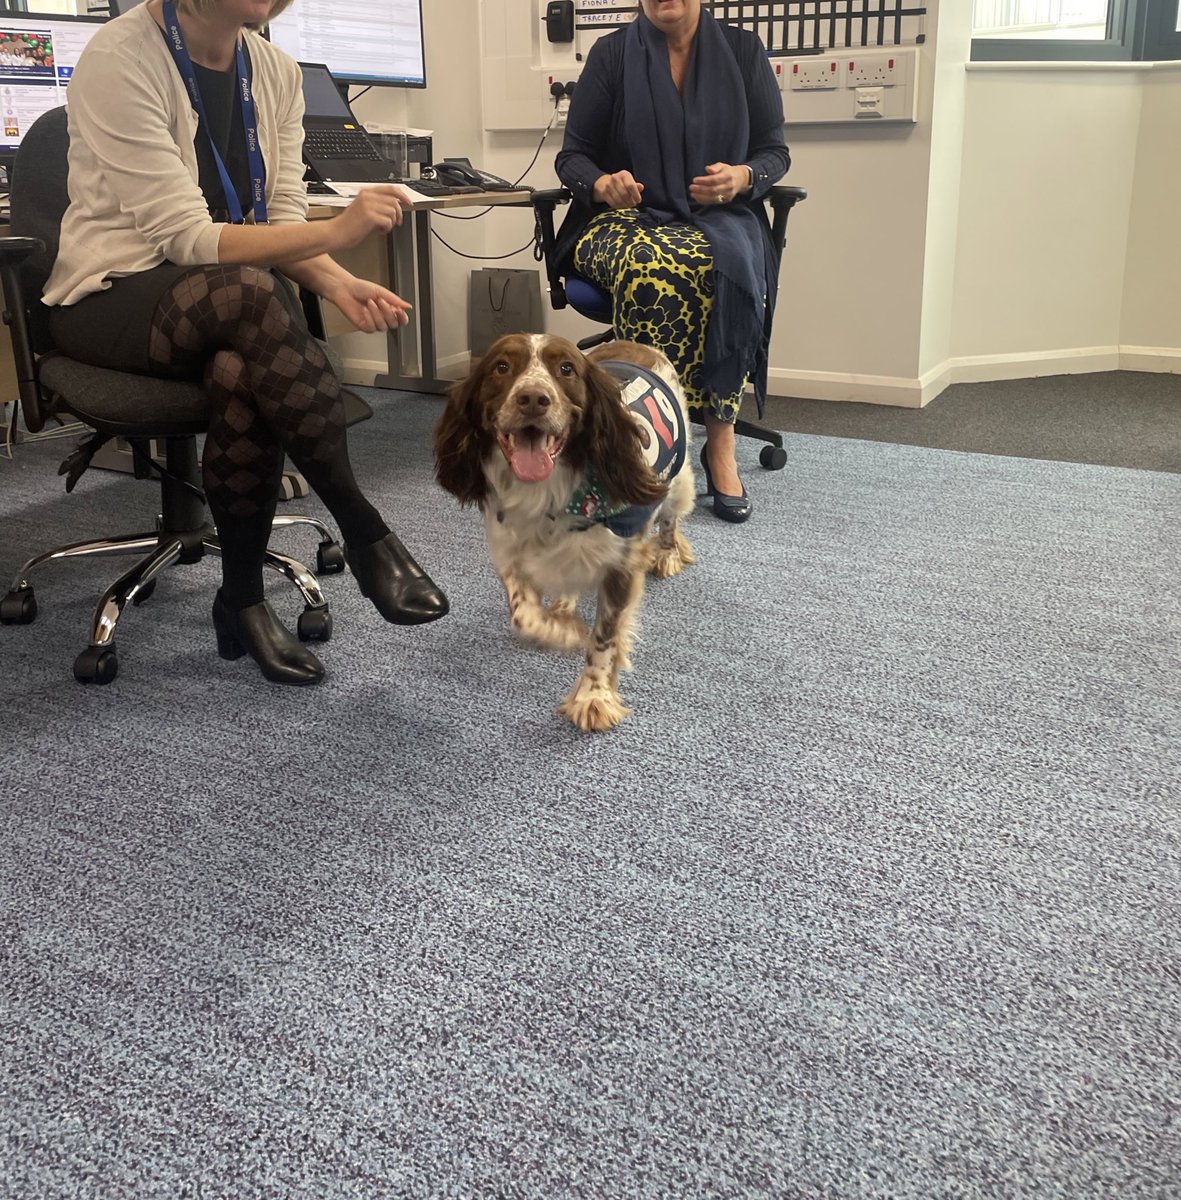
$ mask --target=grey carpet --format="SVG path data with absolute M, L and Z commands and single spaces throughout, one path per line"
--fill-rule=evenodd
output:
M 107 689 L 76 686 L 69 665 L 109 562 L 59 566 L 43 573 L 37 624 L 0 630 L 5 723 L 0 821 L 0 1194 L 13 1197 L 492 1197 L 1177 1198 L 1181 1176 L 1181 560 L 1177 476 L 793 435 L 787 472 L 767 475 L 742 451 L 756 518 L 739 529 L 695 513 L 688 530 L 701 561 L 681 578 L 651 585 L 627 697 L 637 711 L 614 735 L 583 737 L 553 715 L 577 664 L 512 642 L 477 518 L 433 489 L 427 452 L 436 401 L 380 397 L 376 419 L 352 431 L 359 474 L 454 601 L 447 620 L 416 631 L 386 628 L 342 576 L 325 582 L 337 614 L 323 687 L 285 691 L 214 655 L 208 616 L 216 567 L 172 574 L 120 630 L 121 676 Z M 36 547 L 152 513 L 150 486 L 92 472 L 72 498 L 60 494 L 51 447 L 26 446 L 0 468 L 3 573 Z
M 1181 376 L 1138 372 L 1107 372 L 952 385 L 923 410 L 857 403 L 838 403 L 790 398 L 769 398 L 764 421 L 774 429 L 923 446 L 935 448 L 1175 472 L 1181 472 Z M 743 416 L 757 418 L 752 402 Z

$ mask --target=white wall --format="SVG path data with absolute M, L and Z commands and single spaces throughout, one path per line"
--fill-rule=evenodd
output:
M 1118 367 L 1121 314 L 1124 305 L 1126 248 L 1133 193 L 1142 89 L 1149 70 L 1119 67 L 1068 69 L 1005 66 L 969 72 L 951 356 L 961 361 L 960 377 L 990 377 Z M 1140 280 L 1126 281 L 1134 293 Z
M 1181 371 L 1181 204 L 1181 156 L 1176 151 L 1181 123 L 1181 63 L 1158 64 L 1143 85 L 1140 125 L 1133 177 L 1120 329 L 1121 365 L 1134 369 Z

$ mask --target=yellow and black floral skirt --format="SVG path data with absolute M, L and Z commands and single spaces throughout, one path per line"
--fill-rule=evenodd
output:
M 613 325 L 617 337 L 656 346 L 668 356 L 680 378 L 691 410 L 706 408 L 722 421 L 733 422 L 737 417 L 744 389 L 729 397 L 706 395 L 700 383 L 705 353 L 705 334 L 713 302 L 713 258 L 706 235 L 688 224 L 645 225 L 634 208 L 598 214 L 591 220 L 575 247 L 574 264 L 579 274 L 611 293 L 613 300 Z

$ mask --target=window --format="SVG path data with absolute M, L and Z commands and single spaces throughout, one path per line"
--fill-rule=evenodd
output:
M 1181 58 L 1181 3 L 1177 0 L 973 0 L 973 26 L 972 57 L 976 61 L 1018 60 L 1097 61 L 1171 59 Z
M 1030 38 L 1104 39 L 1107 35 L 1108 0 L 973 0 L 973 36 L 995 38 Z

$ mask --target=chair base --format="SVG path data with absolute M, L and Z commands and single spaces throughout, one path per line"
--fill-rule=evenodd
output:
M 735 422 L 735 435 L 763 441 L 767 443 L 760 451 L 760 463 L 766 470 L 781 470 L 787 463 L 787 454 L 783 447 L 783 439 L 781 433 L 750 421 L 740 419 Z
M 79 682 L 110 683 L 117 675 L 115 635 L 119 620 L 129 604 L 141 605 L 155 590 L 157 576 L 173 565 L 193 563 L 210 554 L 220 556 L 221 547 L 212 524 L 193 530 L 178 532 L 146 532 L 70 544 L 39 554 L 21 566 L 6 596 L 0 599 L 0 624 L 29 624 L 37 617 L 36 596 L 28 575 L 42 564 L 71 558 L 142 554 L 138 561 L 107 588 L 98 601 L 92 621 L 89 646 L 75 660 L 74 673 Z M 265 551 L 264 566 L 284 576 L 303 596 L 305 607 L 298 620 L 298 635 L 304 641 L 327 641 L 331 638 L 332 621 L 326 600 L 315 575 L 302 562 L 273 550 Z M 327 527 L 316 518 L 302 515 L 284 515 L 275 517 L 274 528 L 308 525 L 321 537 L 317 552 L 317 569 L 320 574 L 339 572 L 344 566 L 343 551 Z

